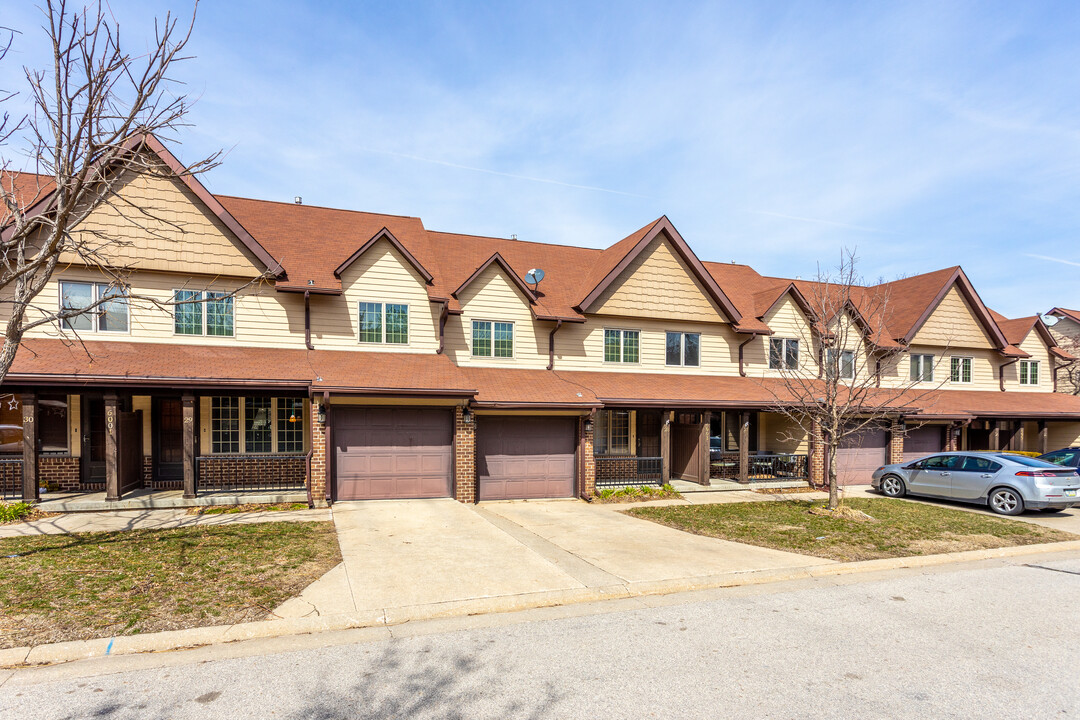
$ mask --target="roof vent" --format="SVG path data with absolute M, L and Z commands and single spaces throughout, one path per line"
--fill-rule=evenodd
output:
M 512 240 L 517 240 L 518 238 L 517 234 L 511 234 L 511 236 L 510 236 Z
M 540 281 L 544 280 L 545 274 L 541 268 L 533 268 L 528 271 L 525 276 L 525 281 L 528 283 L 533 285 L 533 289 L 535 292 Z
M 300 196 L 295 196 L 294 199 L 294 203 L 298 205 L 302 205 L 302 197 Z

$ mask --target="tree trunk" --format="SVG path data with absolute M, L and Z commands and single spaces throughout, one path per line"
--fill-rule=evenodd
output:
M 838 485 L 838 481 L 835 464 L 837 447 L 834 443 L 830 442 L 827 448 L 829 470 L 828 475 L 829 493 L 828 510 L 834 510 L 839 506 Z

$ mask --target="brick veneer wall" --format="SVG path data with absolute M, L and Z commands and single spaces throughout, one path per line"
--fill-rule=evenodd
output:
M 602 463 L 597 464 L 594 454 L 590 451 L 589 456 L 592 460 L 594 477 L 593 482 L 595 488 L 595 482 L 619 480 L 624 478 L 635 479 L 637 471 L 637 458 L 632 456 L 622 457 L 606 457 Z
M 475 416 L 472 423 L 465 423 L 464 418 L 463 408 L 459 406 L 454 409 L 454 462 L 455 498 L 459 501 L 465 503 L 474 503 L 477 499 L 476 449 L 475 428 Z
M 143 464 L 142 469 L 144 486 L 149 487 L 151 486 L 153 479 L 153 457 L 148 455 L 143 457 Z
M 308 479 L 312 501 L 316 507 L 325 506 L 327 494 L 327 476 L 326 439 L 325 427 L 318 421 L 318 403 L 314 401 L 310 403 L 311 416 L 310 421 L 312 450 L 310 468 L 310 475 Z
M 57 490 L 67 492 L 82 490 L 80 472 L 81 466 L 79 457 L 63 456 L 40 455 L 38 461 L 39 483 L 50 490 Z
M 21 462 L 5 462 L 0 464 L 0 494 L 10 496 L 21 496 L 22 488 L 22 466 Z
M 887 464 L 894 464 L 903 462 L 904 446 L 904 435 L 903 426 L 895 422 L 890 428 Z
M 594 453 L 594 431 L 595 419 L 591 417 L 587 428 L 585 422 L 585 418 L 580 418 L 579 423 L 581 443 L 582 473 L 582 486 L 579 490 L 583 496 L 590 497 L 595 494 L 596 482 L 596 465 Z
M 198 483 L 228 484 L 232 487 L 239 489 L 246 487 L 264 487 L 269 484 L 285 486 L 290 485 L 304 488 L 306 471 L 306 460 L 304 456 L 284 456 L 272 458 L 236 456 L 209 456 L 200 459 Z
M 812 431 L 809 443 L 810 447 L 809 460 L 809 480 L 812 486 L 823 487 L 829 484 L 825 475 L 825 449 L 823 445 L 817 438 L 819 433 L 816 423 L 812 426 Z

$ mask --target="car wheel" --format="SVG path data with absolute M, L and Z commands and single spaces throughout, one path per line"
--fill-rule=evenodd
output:
M 907 492 L 902 479 L 894 475 L 885 475 L 881 481 L 881 489 L 882 493 L 889 497 L 896 498 L 902 497 Z
M 1024 509 L 1024 503 L 1022 498 L 1017 491 L 1010 488 L 997 488 L 991 494 L 989 500 L 989 506 L 992 511 L 998 514 L 1013 516 L 1021 514 Z

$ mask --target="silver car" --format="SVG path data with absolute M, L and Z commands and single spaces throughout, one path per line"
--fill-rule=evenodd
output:
M 1058 511 L 1080 504 L 1080 476 L 1075 468 L 1068 468 L 1025 456 L 1006 453 L 982 452 L 959 452 L 931 455 L 909 463 L 883 466 L 873 472 L 872 487 L 891 497 L 901 497 L 907 494 L 956 500 L 987 505 L 995 513 L 1006 515 L 1019 515 L 1026 509 Z

